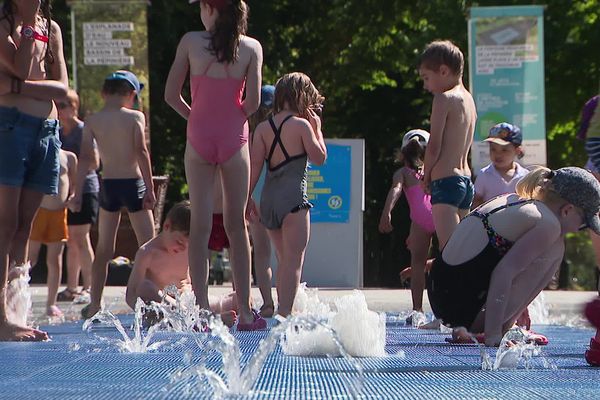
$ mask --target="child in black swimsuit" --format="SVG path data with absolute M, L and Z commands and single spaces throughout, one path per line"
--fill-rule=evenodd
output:
M 485 333 L 484 339 L 487 346 L 497 346 L 503 336 L 512 326 L 519 315 L 547 284 L 560 264 L 564 254 L 564 234 L 582 229 L 589 228 L 600 234 L 600 184 L 590 173 L 582 169 L 573 167 L 563 168 L 553 171 L 541 167 L 531 172 L 518 183 L 516 195 L 504 195 L 491 200 L 468 215 L 456 228 L 440 256 L 434 261 L 428 281 L 428 294 L 433 313 L 447 325 L 466 328 L 473 333 Z

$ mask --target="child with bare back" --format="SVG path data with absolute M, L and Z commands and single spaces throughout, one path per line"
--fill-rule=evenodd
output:
M 434 41 L 427 46 L 420 58 L 419 73 L 424 82 L 424 88 L 434 95 L 431 116 L 430 138 L 424 159 L 424 188 L 431 193 L 432 212 L 440 250 L 443 248 L 458 223 L 468 212 L 474 197 L 474 190 L 467 158 L 472 143 L 477 115 L 473 98 L 462 82 L 464 58 L 459 48 L 449 41 Z
M 4 0 L 0 10 L 0 213 L 0 341 L 45 340 L 49 336 L 44 332 L 7 320 L 6 300 L 11 294 L 6 291 L 10 260 L 13 275 L 28 268 L 28 241 L 30 234 L 31 224 L 44 195 L 57 193 L 59 169 L 59 148 L 57 112 L 54 100 L 62 98 L 66 93 L 68 81 L 60 26 L 51 19 L 50 0 L 27 1 L 23 0 Z
M 103 168 L 100 198 L 100 209 L 98 225 L 98 241 L 95 258 L 92 267 L 91 303 L 82 309 L 82 317 L 89 318 L 100 310 L 102 295 L 107 276 L 109 260 L 114 256 L 116 236 L 120 221 L 121 208 L 126 208 L 138 242 L 139 247 L 154 237 L 154 227 L 152 211 L 156 202 L 153 187 L 150 157 L 146 144 L 144 114 L 133 108 L 143 87 L 135 75 L 128 71 L 116 71 L 105 79 L 102 90 L 104 106 L 100 111 L 88 117 L 84 128 L 80 154 L 80 165 L 75 197 L 72 202 L 73 211 L 78 212 L 81 207 L 84 183 L 90 166 L 94 161 L 94 147 L 93 143 L 95 139 Z
M 273 115 L 256 127 L 252 144 L 251 155 L 252 166 L 250 192 L 254 190 L 264 165 L 268 167 L 260 203 L 260 217 L 276 250 L 278 265 L 276 284 L 278 299 L 278 314 L 286 318 L 291 313 L 294 299 L 300 282 L 305 252 L 309 240 L 310 230 L 309 209 L 313 206 L 308 202 L 307 191 L 307 169 L 308 161 L 317 165 L 323 164 L 328 156 L 321 128 L 321 120 L 317 113 L 320 112 L 324 98 L 305 74 L 296 72 L 285 75 L 279 79 L 276 85 L 273 111 Z M 256 210 L 252 200 L 249 205 L 251 213 Z
M 30 245 L 29 249 L 31 265 L 35 266 L 38 260 L 41 244 L 47 244 L 47 283 L 48 289 L 46 314 L 51 317 L 62 317 L 63 313 L 56 304 L 58 288 L 60 284 L 62 269 L 62 257 L 65 243 L 68 239 L 67 216 L 67 205 L 74 193 L 74 186 L 76 178 L 77 158 L 75 154 L 71 152 L 60 150 L 59 154 L 60 170 L 59 174 L 58 195 L 44 195 L 33 223 L 30 239 Z
M 222 183 L 224 203 L 223 223 L 230 242 L 230 256 L 239 309 L 237 330 L 258 330 L 267 328 L 266 320 L 251 309 L 250 290 L 250 274 L 251 266 L 249 237 L 245 219 L 250 173 L 247 118 L 259 107 L 262 63 L 262 47 L 258 41 L 246 35 L 249 8 L 244 0 L 191 0 L 191 3 L 198 3 L 201 20 L 206 30 L 189 32 L 182 37 L 166 83 L 165 98 L 168 104 L 187 120 L 187 141 L 184 159 L 186 175 L 192 207 L 190 239 L 195 244 L 190 247 L 190 273 L 198 304 L 205 309 L 210 307 L 208 299 L 208 244 L 211 231 L 214 204 L 213 193 L 214 179 L 221 179 Z M 182 96 L 182 90 L 185 82 L 189 77 L 191 90 L 191 105 Z
M 133 310 L 138 297 L 147 302 L 153 301 L 161 302 L 163 297 L 168 301 L 175 302 L 172 298 L 164 293 L 164 289 L 170 285 L 175 285 L 181 292 L 192 289 L 189 268 L 188 251 L 191 209 L 189 201 L 182 201 L 172 207 L 167 215 L 161 232 L 155 237 L 140 247 L 136 254 L 134 266 L 127 285 L 126 298 L 127 303 Z M 211 302 L 211 310 L 221 314 L 222 321 L 228 326 L 232 326 L 235 322 L 235 314 L 236 306 L 233 302 L 234 296 L 225 296 L 225 301 L 217 300 Z

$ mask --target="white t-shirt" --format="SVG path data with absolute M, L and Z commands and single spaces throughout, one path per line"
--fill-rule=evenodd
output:
M 511 180 L 507 182 L 497 170 L 492 163 L 480 170 L 475 181 L 475 191 L 476 195 L 482 198 L 484 202 L 501 195 L 515 192 L 516 185 L 520 179 L 529 173 L 529 170 L 521 166 L 519 163 L 515 162 L 516 170 L 514 175 Z

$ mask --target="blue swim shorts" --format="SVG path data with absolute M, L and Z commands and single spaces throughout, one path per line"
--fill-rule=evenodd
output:
M 457 207 L 458 209 L 465 210 L 471 209 L 470 208 L 474 198 L 474 186 L 471 181 L 470 177 L 464 176 L 450 176 L 444 178 L 438 179 L 431 182 L 431 204 L 446 204 Z
M 35 117 L 21 112 L 15 108 L 0 107 L 0 185 L 23 187 L 47 194 L 58 194 L 58 181 L 60 169 L 59 152 L 61 145 L 59 137 L 59 125 L 58 120 Z

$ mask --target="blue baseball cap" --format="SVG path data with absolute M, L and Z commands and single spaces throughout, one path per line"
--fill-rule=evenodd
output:
M 271 85 L 264 85 L 261 89 L 261 106 L 263 106 L 269 108 L 273 106 L 275 91 L 275 87 Z
M 129 71 L 123 70 L 118 70 L 118 71 L 111 73 L 104 79 L 109 80 L 124 80 L 128 81 L 139 96 L 144 87 L 144 84 L 140 83 L 136 75 Z
M 521 131 L 519 127 L 509 123 L 503 122 L 498 124 L 497 124 L 490 128 L 488 138 L 484 141 L 495 143 L 502 145 L 512 144 L 519 147 L 522 143 L 523 137 Z

